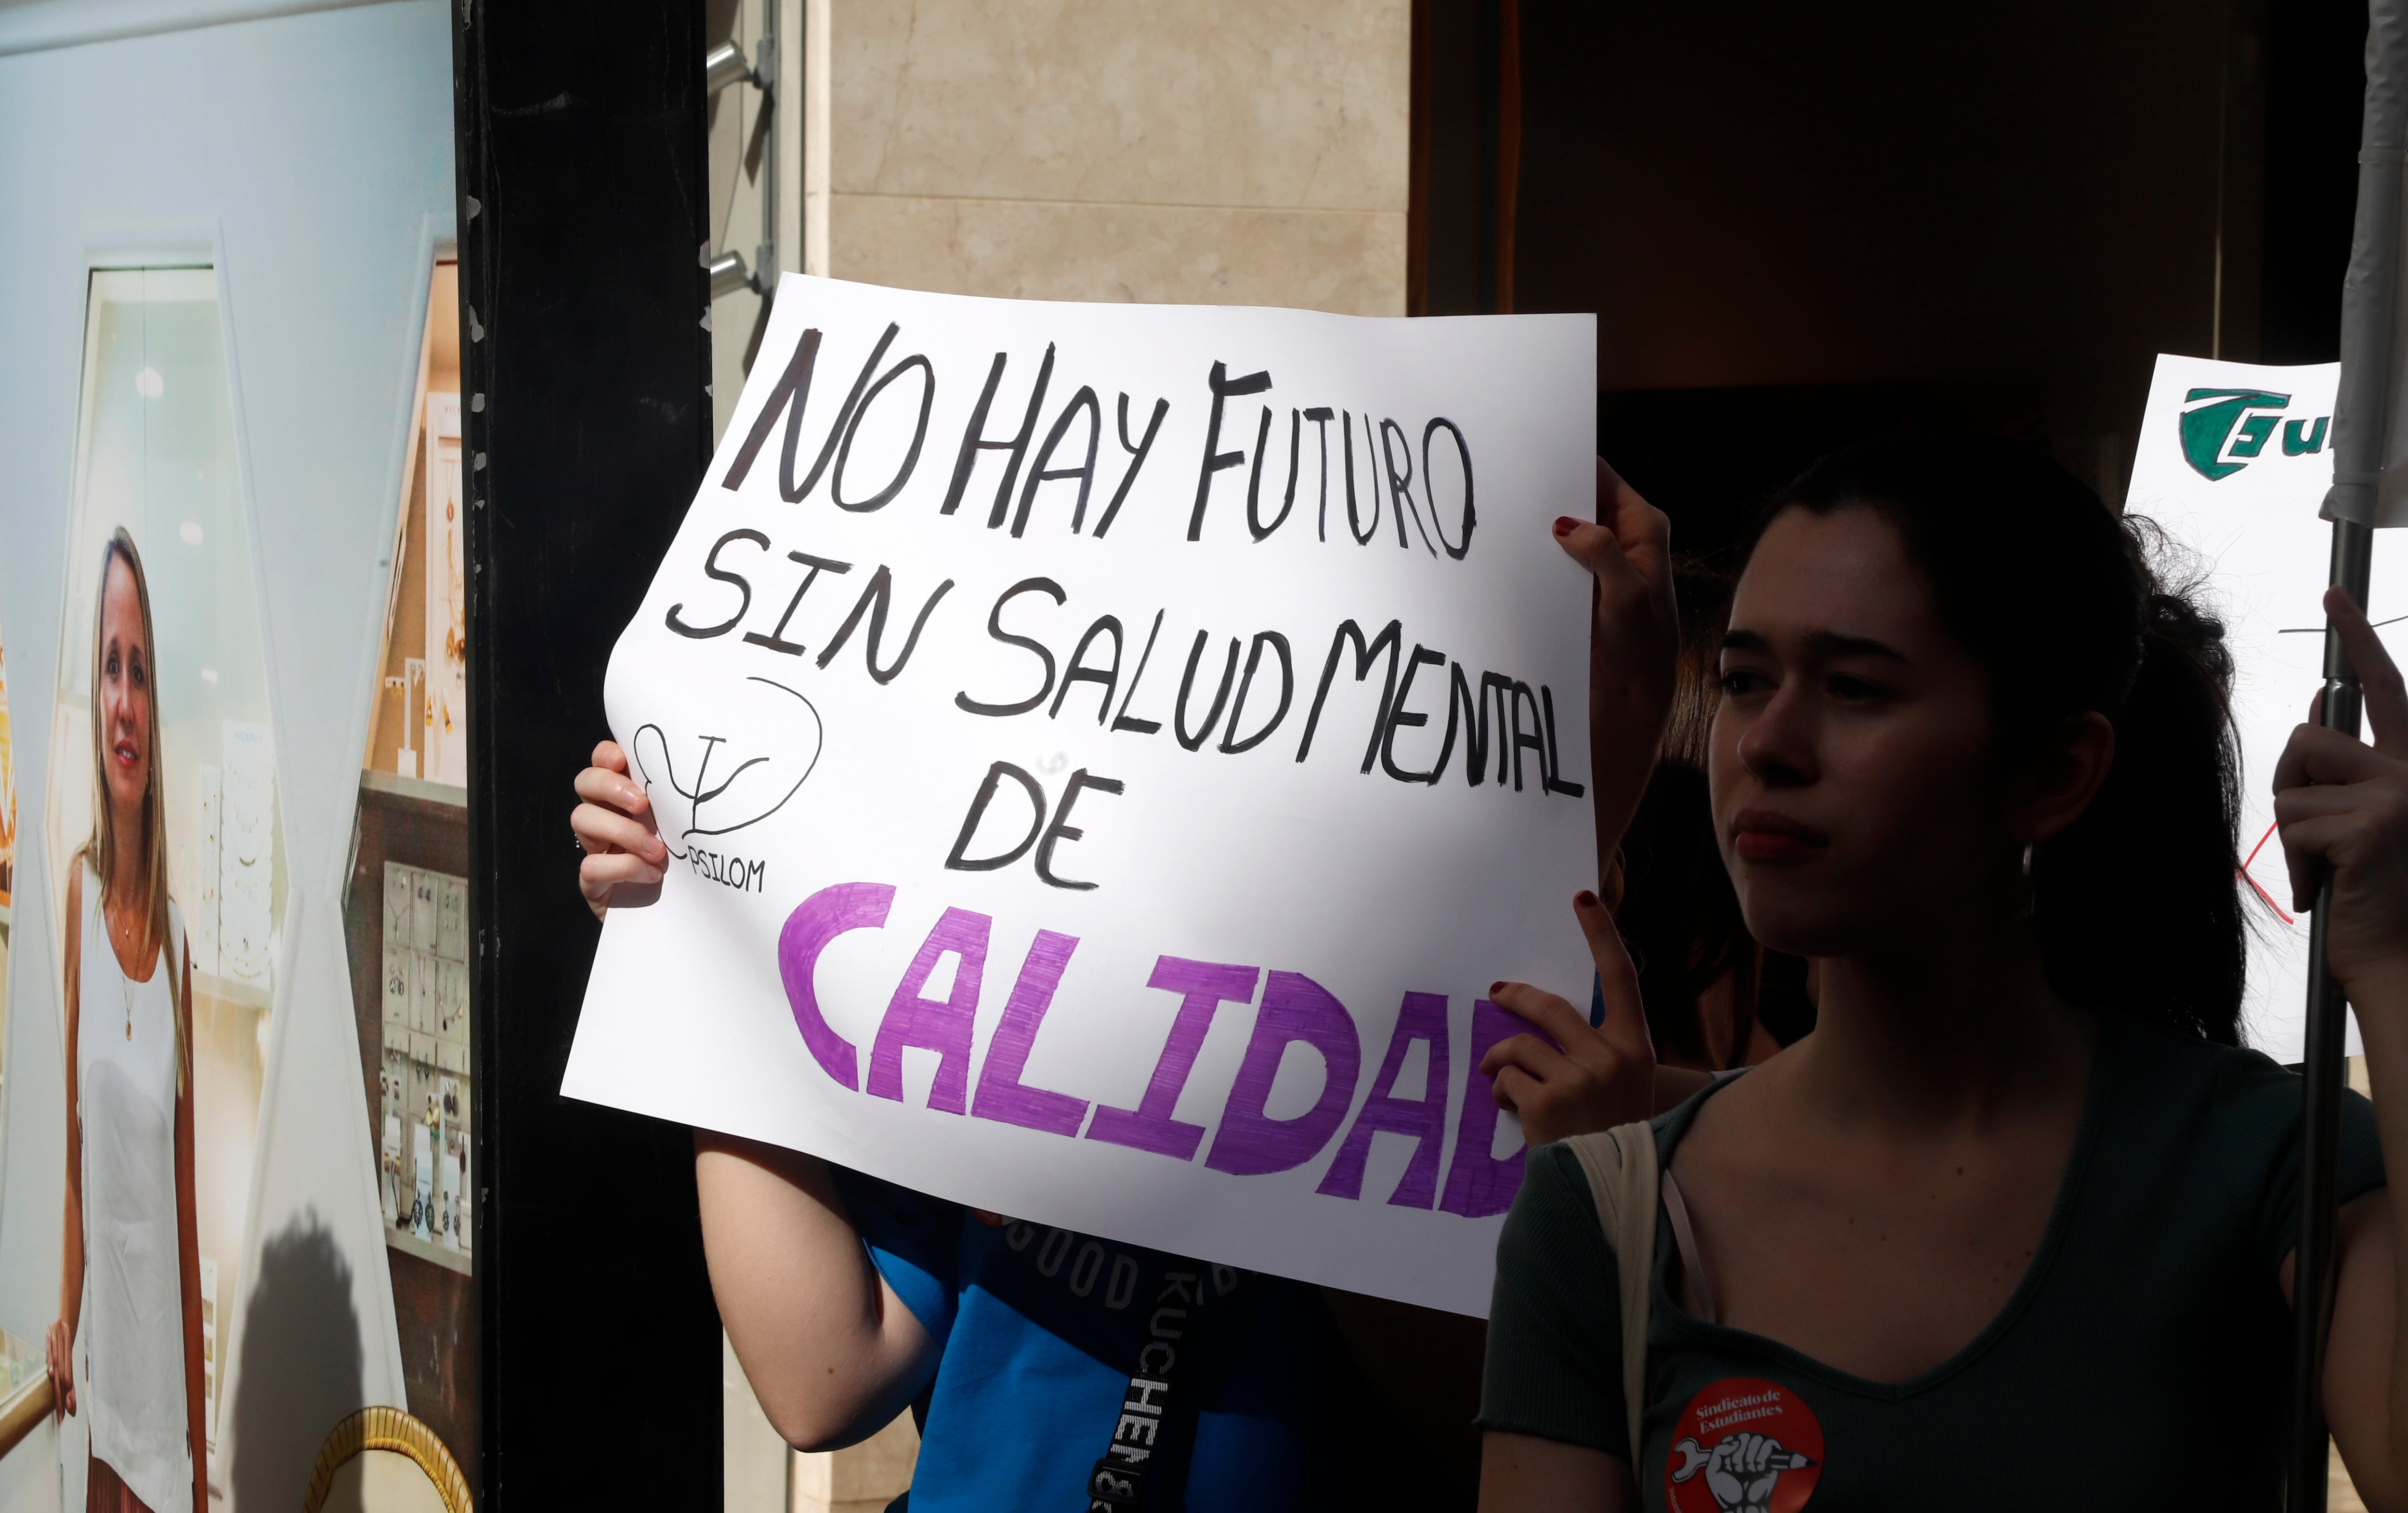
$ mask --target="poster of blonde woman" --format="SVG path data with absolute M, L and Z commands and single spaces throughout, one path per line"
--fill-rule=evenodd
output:
M 447 1486 L 476 1483 L 477 1334 L 461 903 L 467 808 L 450 588 L 458 571 L 439 528 L 468 516 L 457 418 L 428 414 L 432 389 L 466 414 L 456 345 L 428 336 L 461 295 L 436 279 L 456 235 L 451 14 L 431 1 L 225 16 L 188 0 L 165 0 L 139 32 L 0 54 L 0 180 L 60 235 L 0 247 L 0 579 L 17 800 L 8 868 L 0 1109 L 0 1382 L 57 1410 L 0 1419 L 0 1513 L 263 1513 L 303 1506 L 322 1459 L 353 1448 L 370 1408 L 446 1450 Z M 90 111 L 95 79 L 142 109 Z M 89 7 L 64 7 L 65 28 L 100 26 Z
M 105 270 L 92 275 L 75 505 L 62 586 L 58 662 L 40 829 L 45 854 L 61 1043 L 66 1141 L 60 1281 L 44 1354 L 56 1390 L 65 1512 L 204 1513 L 229 1491 L 224 1388 L 232 1370 L 232 1304 L 253 1283 L 247 1242 L 289 882 L 263 627 L 214 274 L 197 268 Z
M 186 1513 L 208 1507 L 200 1283 L 195 1218 L 190 946 L 168 886 L 159 718 L 157 642 L 138 549 L 122 527 L 107 540 L 94 613 L 90 729 L 95 782 L 93 831 L 68 875 L 64 964 L 68 1137 L 60 1316 L 49 1332 L 46 1357 L 61 1412 L 84 1416 L 89 1434 L 86 1506 L 94 1513 Z

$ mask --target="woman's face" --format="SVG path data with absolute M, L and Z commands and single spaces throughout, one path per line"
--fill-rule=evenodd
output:
M 1842 509 L 1825 515 L 1789 510 L 1768 527 L 1737 586 L 1719 666 L 1722 691 L 1712 735 L 1710 771 L 1716 834 L 1751 931 L 1769 947 L 1810 957 L 1872 956 L 1932 945 L 1964 925 L 1967 908 L 1996 909 L 2014 849 L 1992 742 L 1986 673 L 1944 627 L 1894 527 L 1870 509 Z
M 105 784 L 120 836 L 136 836 L 149 785 L 153 670 L 137 593 L 131 569 L 122 558 L 110 556 L 102 596 L 99 700 Z

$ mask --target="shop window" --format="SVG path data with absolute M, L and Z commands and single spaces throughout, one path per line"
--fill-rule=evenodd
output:
M 468 974 L 465 549 L 466 488 L 456 264 L 437 259 L 432 273 L 392 551 L 387 605 L 366 748 L 363 751 L 345 918 L 364 1082 L 410 1412 L 428 1422 L 465 1464 L 476 1463 L 470 1041 Z

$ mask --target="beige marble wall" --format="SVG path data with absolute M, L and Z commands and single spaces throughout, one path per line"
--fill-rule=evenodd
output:
M 721 1513 L 789 1513 L 789 1449 L 767 1419 L 730 1343 L 723 1333 L 723 1498 Z
M 794 1456 L 790 1513 L 880 1513 L 910 1486 L 919 1439 L 911 1415 L 906 1411 L 871 1437 L 844 1450 Z
M 839 277 L 951 292 L 1035 297 L 1291 305 L 1355 313 L 1403 313 L 1410 104 L 1410 0 L 1217 0 L 1209 6 L 1154 0 L 826 0 L 826 271 Z

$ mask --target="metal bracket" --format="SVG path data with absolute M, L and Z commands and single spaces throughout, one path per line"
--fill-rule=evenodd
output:
M 730 249 L 709 257 L 704 265 L 709 271 L 710 298 L 714 299 L 740 288 L 760 289 L 759 278 L 748 268 L 743 253 Z
M 748 65 L 740 47 L 731 39 L 712 49 L 704 59 L 704 77 L 707 94 L 713 94 L 733 84 L 748 82 L 763 88 L 763 78 Z

